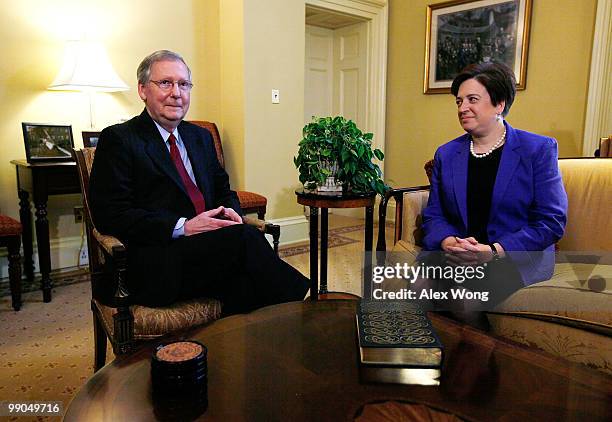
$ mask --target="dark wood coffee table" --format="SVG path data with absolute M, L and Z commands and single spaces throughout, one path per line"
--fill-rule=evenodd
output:
M 255 421 L 351 421 L 367 403 L 390 401 L 421 404 L 435 410 L 453 414 L 465 420 L 504 421 L 610 420 L 612 413 L 612 377 L 584 367 L 490 336 L 437 315 L 432 315 L 433 322 L 445 346 L 443 374 L 440 386 L 395 385 L 360 382 L 355 326 L 355 301 L 336 300 L 284 304 L 261 309 L 250 314 L 230 317 L 191 331 L 184 337 L 199 340 L 209 348 L 208 409 L 199 416 L 199 420 L 224 421 L 244 420 Z M 65 421 L 149 421 L 161 418 L 159 405 L 154 404 L 151 397 L 150 367 L 151 345 L 128 357 L 117 359 L 96 373 L 79 392 L 68 407 Z

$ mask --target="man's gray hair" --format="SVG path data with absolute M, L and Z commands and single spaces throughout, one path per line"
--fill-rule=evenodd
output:
M 158 50 L 144 58 L 138 67 L 137 71 L 137 75 L 138 83 L 143 85 L 150 81 L 151 68 L 154 63 L 162 61 L 179 61 L 183 63 L 188 71 L 190 81 L 191 79 L 191 72 L 188 66 L 185 61 L 180 54 L 167 50 Z

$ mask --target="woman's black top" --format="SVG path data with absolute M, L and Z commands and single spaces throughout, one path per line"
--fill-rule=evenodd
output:
M 475 158 L 470 154 L 468 162 L 467 195 L 468 229 L 468 237 L 472 235 L 480 244 L 489 244 L 487 229 L 492 199 L 493 190 L 503 149 L 503 146 L 495 150 L 489 155 L 483 158 Z

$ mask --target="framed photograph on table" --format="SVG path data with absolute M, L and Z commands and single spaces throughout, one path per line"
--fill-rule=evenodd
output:
M 73 161 L 72 152 L 74 145 L 71 126 L 53 125 L 30 123 L 22 123 L 22 127 L 26 154 L 26 158 L 28 163 L 43 161 Z
M 96 147 L 97 145 L 100 134 L 100 132 L 84 131 L 82 133 L 83 143 L 84 147 Z
M 452 80 L 466 66 L 473 63 L 490 62 L 504 63 L 514 70 L 517 82 L 517 89 L 525 89 L 531 12 L 531 0 L 457 0 L 427 6 L 424 94 L 449 93 Z

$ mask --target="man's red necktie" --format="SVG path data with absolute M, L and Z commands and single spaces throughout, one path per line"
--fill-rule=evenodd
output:
M 176 167 L 188 194 L 195 208 L 197 215 L 205 211 L 205 201 L 201 192 L 191 179 L 187 171 L 181 158 L 180 153 L 176 144 L 176 137 L 171 133 L 168 141 L 170 145 L 170 155 Z

